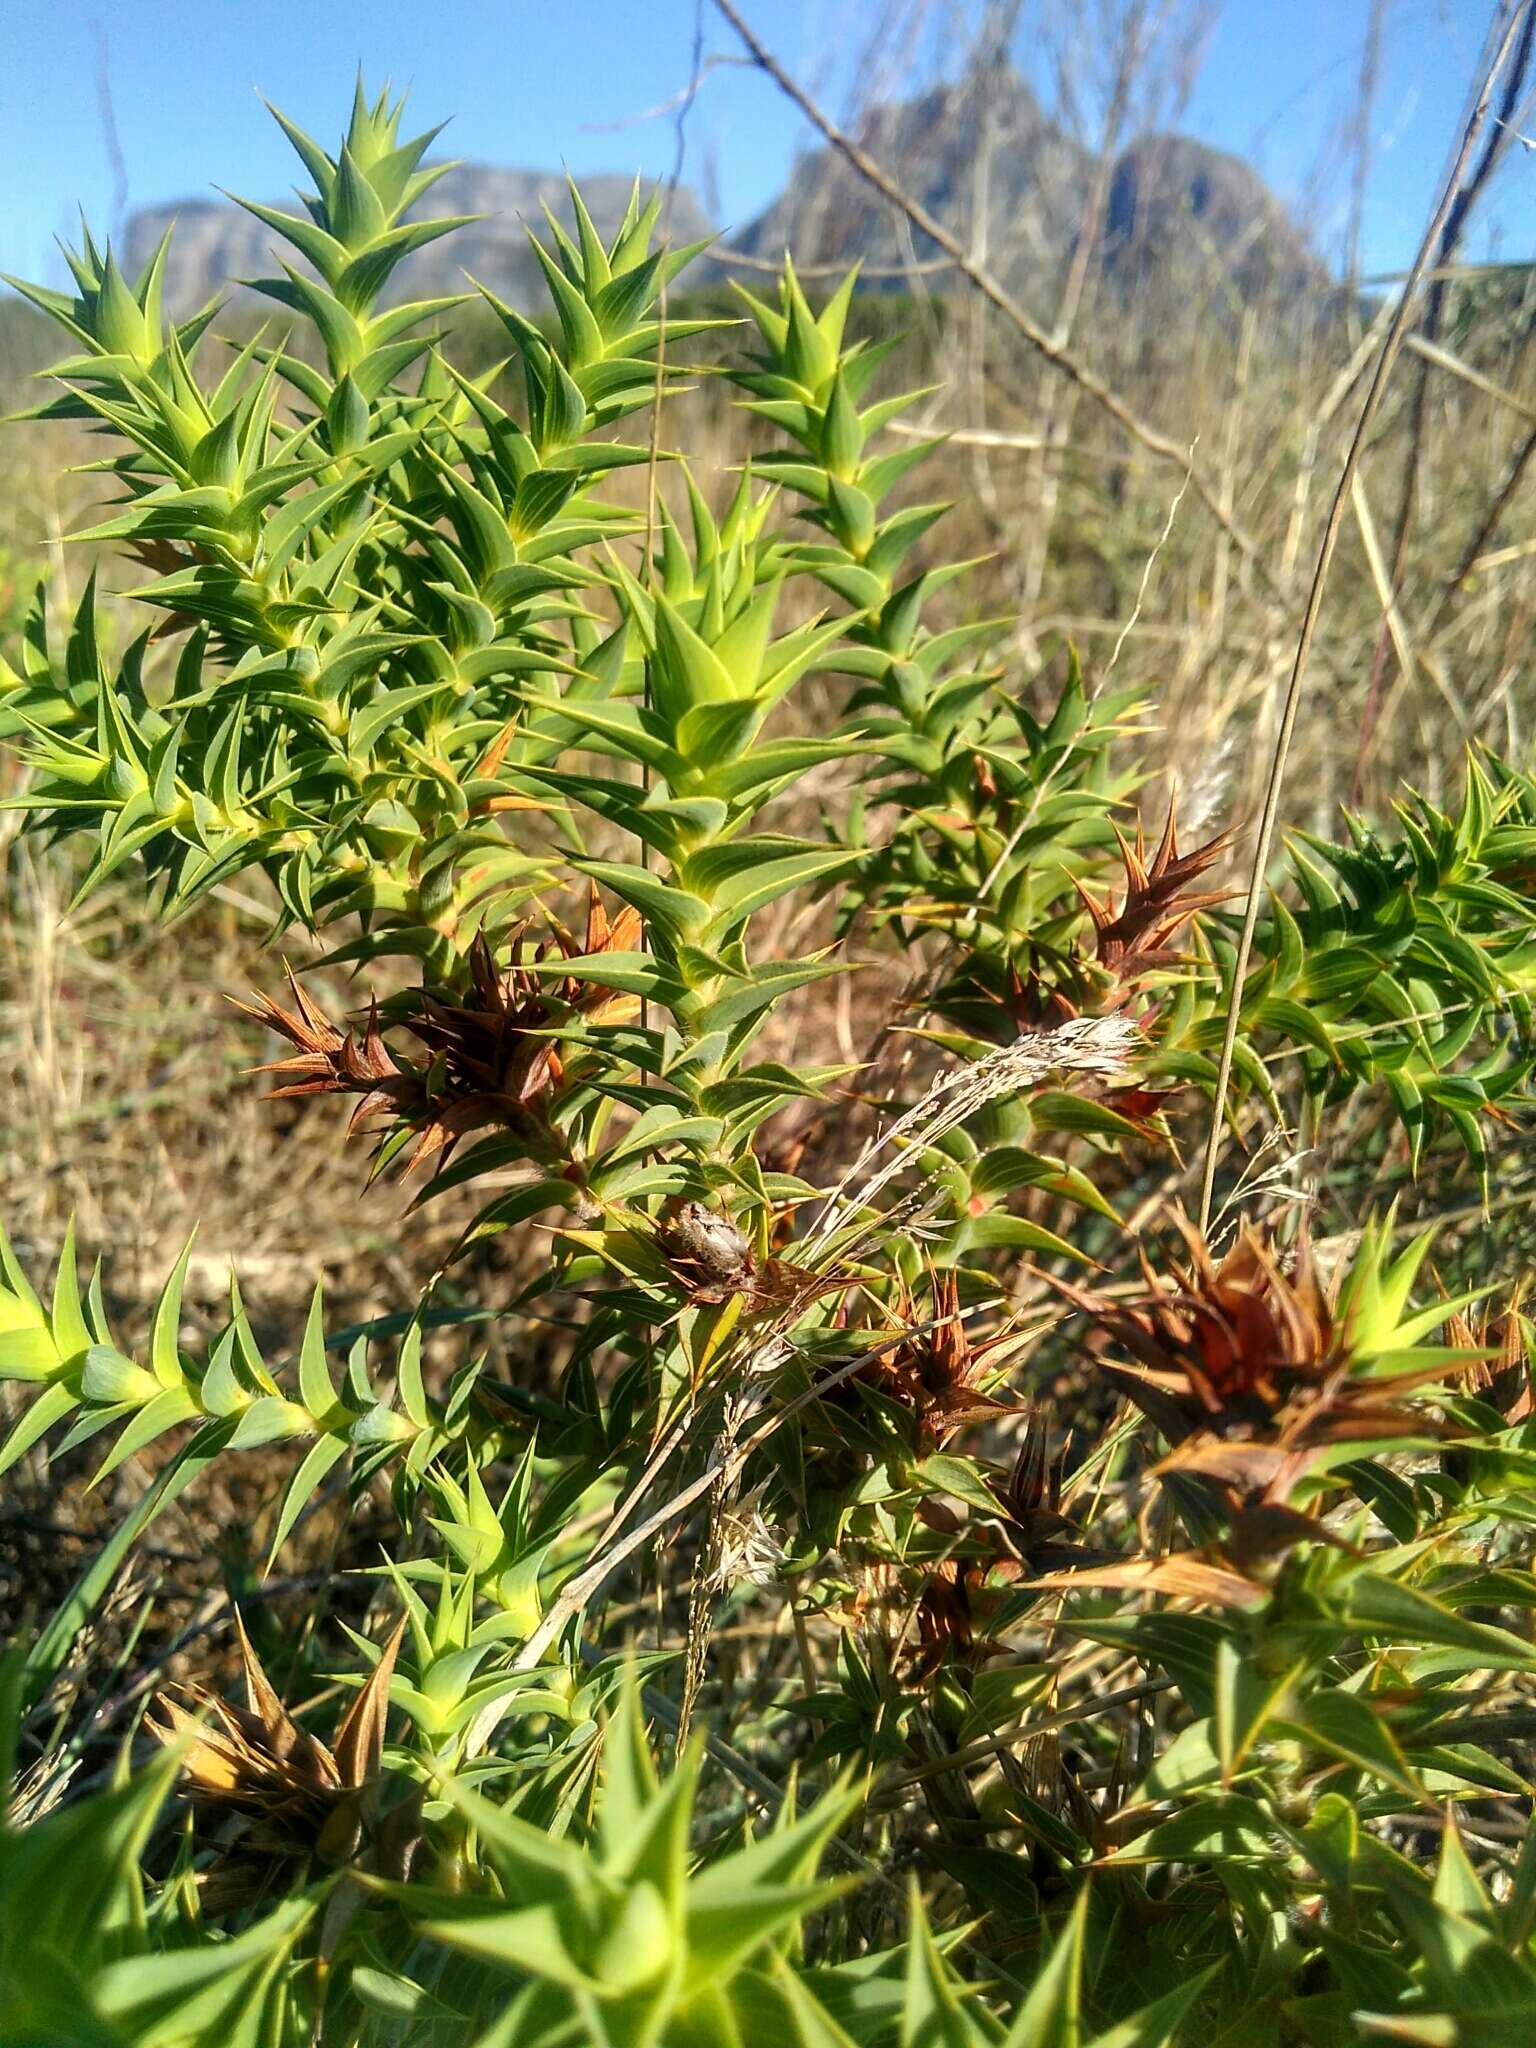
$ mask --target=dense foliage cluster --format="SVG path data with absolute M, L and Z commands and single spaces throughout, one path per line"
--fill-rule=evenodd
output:
M 183 1340 L 184 1256 L 141 1350 L 121 1345 L 70 1238 L 41 1294 L 4 1249 L 0 1369 L 14 1396 L 0 1466 L 96 1444 L 101 1473 L 159 1445 L 159 1479 L 59 1610 L 10 1655 L 4 1723 L 15 1785 L 0 1833 L 0 2035 L 12 2048 L 764 2043 L 1144 2048 L 1182 2041 L 1502 2047 L 1536 2026 L 1529 1528 L 1536 1436 L 1519 1304 L 1445 1291 L 1429 1244 L 1379 1208 L 1325 1243 L 1298 1208 L 1241 1181 L 1208 1232 L 1165 1203 L 1205 1130 L 1235 949 L 1228 834 L 1181 845 L 1174 813 L 1140 815 L 1136 739 L 1153 709 L 1082 675 L 1018 676 L 998 622 L 967 623 L 917 481 L 934 442 L 886 433 L 920 394 L 883 391 L 888 344 L 856 338 L 852 276 L 816 312 L 788 263 L 774 295 L 741 294 L 750 342 L 726 370 L 763 437 L 751 469 L 714 492 L 667 445 L 701 319 L 668 314 L 690 252 L 658 241 L 660 194 L 602 241 L 580 203 L 535 238 L 552 316 L 541 325 L 494 301 L 507 358 L 477 378 L 456 371 L 443 332 L 454 302 L 401 299 L 396 269 L 456 221 L 421 218 L 432 135 L 401 142 L 399 106 L 360 95 L 335 156 L 284 121 L 312 188 L 297 214 L 251 208 L 292 253 L 258 288 L 279 316 L 237 347 L 161 308 L 162 248 L 137 280 L 87 239 L 68 295 L 25 288 L 71 337 L 45 415 L 88 424 L 114 499 L 91 535 L 143 566 L 141 634 L 117 648 L 90 590 L 56 646 L 41 601 L 0 677 L 0 717 L 33 829 L 84 843 L 82 894 L 136 859 L 169 917 L 242 874 L 361 979 L 356 1017 L 334 1017 L 298 979 L 253 998 L 277 1093 L 347 1098 L 380 1170 L 411 1174 L 420 1200 L 474 1195 L 461 1250 L 502 1232 L 543 1233 L 536 1277 L 499 1314 L 528 1373 L 495 1378 L 472 1342 L 447 1366 L 432 1287 L 407 1328 L 333 1333 L 319 1292 L 297 1358 L 266 1358 L 238 1296 L 206 1349 Z M 1237 1144 L 1298 1114 L 1313 1135 L 1366 1098 L 1402 1172 L 1449 1148 L 1476 1194 L 1493 1129 L 1522 1115 L 1536 1051 L 1536 783 L 1507 762 L 1472 759 L 1450 812 L 1406 793 L 1391 824 L 1290 846 L 1260 922 L 1227 1114 Z M 216 1461 L 292 1444 L 270 1552 L 339 1484 L 394 1511 L 371 1635 L 334 1621 L 279 1684 L 242 1632 L 244 1697 L 165 1689 L 116 1773 L 79 1784 L 80 1741 L 49 1706 L 78 1636 L 152 1520 Z M 736 1729 L 711 1643 L 724 1616 L 782 1617 L 802 1660 L 751 1727 Z M 866 1027 L 851 1059 L 804 1058 L 822 988 L 850 975 Z M 682 1649 L 647 1649 L 621 1593 L 670 1594 Z

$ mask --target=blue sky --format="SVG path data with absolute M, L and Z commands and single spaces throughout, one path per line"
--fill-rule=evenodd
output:
M 105 137 L 99 80 L 108 79 L 130 207 L 204 192 L 215 182 L 260 198 L 285 192 L 297 168 L 256 95 L 262 92 L 329 142 L 343 120 L 356 65 L 411 88 L 412 114 L 422 126 L 453 116 L 443 147 L 457 155 L 500 163 L 668 174 L 677 142 L 673 114 L 639 118 L 677 94 L 689 77 L 700 0 L 261 0 L 118 0 L 0 0 L 0 268 L 36 277 L 57 276 L 54 236 L 71 232 L 77 204 L 102 228 L 112 225 L 116 182 Z M 1340 247 L 1349 181 L 1335 146 L 1357 79 L 1368 0 L 1219 0 L 1183 128 L 1253 160 L 1288 202 L 1304 208 L 1328 248 Z M 1374 165 L 1364 219 L 1364 267 L 1387 270 L 1409 261 L 1456 127 L 1493 0 L 1386 0 L 1384 70 L 1372 128 Z M 777 191 L 805 129 L 767 80 L 741 68 L 712 68 L 687 118 L 685 178 L 713 200 L 725 225 L 742 224 Z M 743 10 L 790 67 L 814 82 L 834 108 L 846 101 L 856 24 L 870 0 L 743 0 Z M 1536 247 L 1536 152 L 1514 151 L 1469 253 L 1530 255 Z M 1017 58 L 1026 69 L 1041 63 L 1034 21 L 1043 8 L 1059 20 L 1075 0 L 1025 0 Z M 730 50 L 729 30 L 704 0 L 705 52 Z

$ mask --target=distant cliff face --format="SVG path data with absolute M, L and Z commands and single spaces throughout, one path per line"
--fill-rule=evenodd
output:
M 415 211 L 424 217 L 482 214 L 487 216 L 415 253 L 394 278 L 394 294 L 425 298 L 465 291 L 466 273 L 523 311 L 544 305 L 546 297 L 541 273 L 528 245 L 527 227 L 547 235 L 545 205 L 569 228 L 575 227 L 564 174 L 464 164 L 447 171 Z M 263 223 L 230 202 L 192 200 L 133 213 L 126 233 L 128 265 L 144 264 L 168 227 L 175 223 L 166 273 L 166 299 L 182 314 L 206 302 L 216 291 L 244 279 L 274 275 L 275 251 L 297 268 L 304 267 L 296 252 Z M 632 179 L 616 174 L 601 174 L 581 181 L 582 197 L 600 233 L 609 238 L 617 231 L 632 191 Z M 712 227 L 691 191 L 680 187 L 671 204 L 671 239 L 685 243 L 712 234 Z M 298 210 L 292 197 L 276 202 L 288 211 Z
M 1325 281 L 1324 269 L 1276 198 L 1253 169 L 1238 158 L 1181 136 L 1150 136 L 1127 149 L 1117 161 L 1111 179 L 1102 239 L 1105 266 L 1129 284 L 1145 280 L 1149 274 L 1189 273 L 1193 277 L 1224 278 L 1243 300 L 1302 292 Z
M 901 105 L 873 110 L 859 133 L 859 142 L 899 184 L 1016 290 L 1058 263 L 1078 231 L 1090 167 L 1084 152 L 1047 119 L 1024 81 L 1009 70 L 935 90 Z M 936 245 L 912 229 L 834 150 L 822 149 L 799 158 L 783 194 L 729 245 L 753 257 L 777 260 L 788 247 L 804 263 L 848 263 L 859 258 L 872 272 L 902 274 L 911 262 L 922 263 L 941 254 Z
M 1060 274 L 1079 232 L 1094 165 L 1086 153 L 1046 117 L 1025 81 L 1005 65 L 869 113 L 858 136 L 871 155 L 1026 302 Z M 1241 298 L 1317 285 L 1325 273 L 1278 201 L 1250 166 L 1186 137 L 1153 135 L 1125 149 L 1113 171 L 1096 257 L 1109 278 L 1138 285 L 1179 275 Z M 527 245 L 526 227 L 543 230 L 545 205 L 569 225 L 570 200 L 562 174 L 465 164 L 450 170 L 424 199 L 420 212 L 487 216 L 415 255 L 396 278 L 396 289 L 423 298 L 464 290 L 467 273 L 525 312 L 545 305 L 541 275 Z M 787 247 L 804 266 L 863 264 L 872 282 L 899 290 L 912 269 L 940 255 L 830 148 L 800 155 L 779 198 L 721 245 L 724 252 L 776 265 Z M 171 306 L 183 314 L 239 279 L 272 274 L 278 239 L 264 224 L 227 202 L 190 201 L 136 212 L 129 221 L 127 259 L 140 266 L 174 220 L 166 289 Z M 631 180 L 611 173 L 581 180 L 582 195 L 601 233 L 615 232 L 631 192 Z M 671 203 L 674 241 L 706 237 L 712 227 L 692 192 L 681 187 Z M 693 284 L 717 281 L 728 267 L 707 256 L 688 276 Z M 928 278 L 929 289 L 945 288 L 940 270 Z

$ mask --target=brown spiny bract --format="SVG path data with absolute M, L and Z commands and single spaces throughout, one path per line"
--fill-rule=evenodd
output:
M 1403 1405 L 1401 1396 L 1439 1369 L 1382 1379 L 1350 1376 L 1348 1344 L 1303 1236 L 1287 1271 L 1267 1230 L 1246 1226 L 1219 1260 L 1194 1226 L 1179 1220 L 1188 1260 L 1158 1274 L 1142 1252 L 1143 1290 L 1125 1300 L 1099 1296 L 1059 1280 L 1052 1283 L 1090 1319 L 1090 1344 L 1106 1377 L 1133 1401 L 1174 1447 L 1170 1463 L 1246 1488 L 1298 1476 L 1308 1454 L 1323 1445 L 1426 1431 L 1427 1419 Z
M 1239 893 L 1227 888 L 1190 892 L 1190 885 L 1219 860 L 1232 842 L 1233 835 L 1226 832 L 1185 854 L 1178 851 L 1176 833 L 1176 807 L 1171 805 L 1162 838 L 1149 864 L 1143 831 L 1138 821 L 1134 847 L 1115 829 L 1126 876 L 1125 897 L 1117 912 L 1111 903 L 1101 905 L 1079 885 L 1079 891 L 1095 927 L 1095 951 L 1100 964 L 1122 981 L 1148 965 L 1162 964 L 1171 940 L 1194 915 Z
M 904 1315 L 915 1327 L 899 1348 L 872 1361 L 866 1375 L 879 1392 L 916 1414 L 921 1437 L 936 1446 L 947 1443 L 966 1421 L 987 1419 L 1005 1411 L 1009 1404 L 979 1389 L 977 1380 L 1000 1340 L 974 1344 L 960 1312 L 958 1278 L 952 1269 L 935 1273 L 932 1282 L 932 1316 L 926 1323 L 915 1317 L 909 1304 Z
M 634 950 L 642 932 L 638 912 L 626 907 L 611 924 L 594 889 L 582 942 L 561 931 L 539 948 L 529 963 L 500 968 L 484 935 L 477 935 L 468 954 L 470 988 L 462 993 L 416 988 L 388 1021 L 415 1037 L 429 1056 L 419 1064 L 397 1056 L 383 1041 L 376 1010 L 360 1036 L 332 1023 L 289 974 L 296 1008 L 291 1013 L 265 997 L 239 1007 L 298 1048 L 295 1055 L 254 1070 L 282 1077 L 273 1098 L 348 1093 L 360 1098 L 351 1123 L 385 1111 L 418 1136 L 409 1165 L 449 1152 L 471 1130 L 499 1127 L 534 1135 L 543 1128 L 543 1112 L 566 1076 L 558 1034 L 561 1022 L 621 1023 L 638 1015 L 639 999 L 572 976 L 553 976 L 540 971 L 556 952 L 568 958 Z
M 241 1848 L 260 1858 L 313 1855 L 328 1864 L 355 1863 L 382 1845 L 372 1791 L 380 1777 L 390 1683 L 407 1622 L 402 1618 L 328 1745 L 294 1721 L 273 1686 L 236 1615 L 246 1704 L 226 1701 L 201 1686 L 182 1687 L 180 1700 L 167 1691 L 158 1695 L 146 1725 L 156 1738 L 171 1748 L 184 1742 L 183 1783 L 188 1797 L 205 1809 L 241 1817 Z
M 298 1048 L 293 1055 L 257 1066 L 252 1072 L 283 1077 L 270 1092 L 270 1100 L 318 1095 L 350 1094 L 359 1097 L 351 1122 L 351 1128 L 372 1113 L 386 1109 L 408 1116 L 419 1093 L 418 1077 L 407 1067 L 402 1069 L 381 1039 L 376 1008 L 371 1006 L 365 1030 L 359 1035 L 333 1023 L 311 998 L 289 968 L 287 976 L 294 1003 L 290 1012 L 263 994 L 250 1004 L 231 997 L 237 1008 Z

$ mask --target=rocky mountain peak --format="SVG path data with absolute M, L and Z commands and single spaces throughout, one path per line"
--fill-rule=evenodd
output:
M 1007 63 L 973 65 L 961 79 L 867 111 L 857 138 L 911 195 L 952 230 L 1020 297 L 1046 306 L 1078 235 L 1093 169 L 1092 157 L 1045 114 L 1027 82 Z M 1323 269 L 1278 201 L 1251 166 L 1186 136 L 1153 134 L 1128 146 L 1114 165 L 1097 257 L 1106 277 L 1140 287 L 1178 276 L 1239 299 L 1323 281 Z M 805 267 L 862 262 L 870 282 L 895 290 L 941 251 L 913 229 L 833 150 L 819 146 L 797 156 L 781 194 L 755 218 L 722 240 L 721 251 L 774 263 L 788 247 Z M 542 228 L 545 205 L 569 224 L 570 199 L 561 173 L 465 163 L 453 167 L 424 200 L 424 211 L 485 215 L 473 225 L 415 254 L 399 286 L 423 298 L 463 290 L 467 273 L 525 311 L 544 305 L 542 278 L 527 245 L 526 227 Z M 227 202 L 198 199 L 140 210 L 128 224 L 127 260 L 142 264 L 173 219 L 176 224 L 167 273 L 168 300 L 183 313 L 234 281 L 272 271 L 275 235 L 259 221 Z M 614 232 L 632 190 L 629 177 L 603 173 L 581 180 L 583 196 L 601 233 Z M 683 187 L 672 197 L 672 233 L 680 241 L 708 236 L 713 227 L 694 193 Z M 718 281 L 727 266 L 707 257 L 689 276 L 696 285 Z M 926 280 L 929 289 L 944 289 L 942 271 Z

